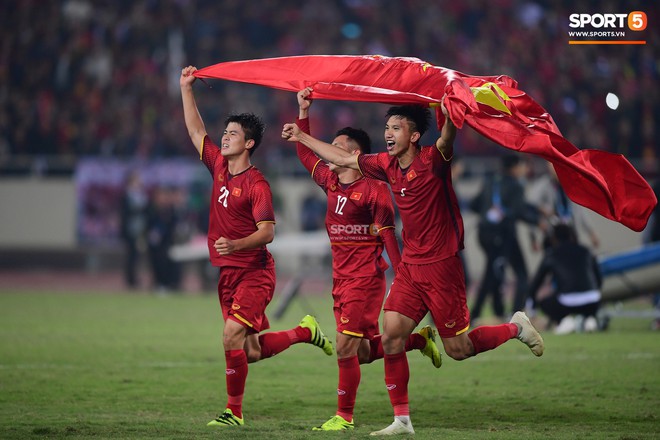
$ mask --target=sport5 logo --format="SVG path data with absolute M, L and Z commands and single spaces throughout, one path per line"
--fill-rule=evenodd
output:
M 634 11 L 627 14 L 623 13 L 597 13 L 593 14 L 579 13 L 569 15 L 569 27 L 574 28 L 583 28 L 586 26 L 590 26 L 594 28 L 624 28 L 626 24 L 629 29 L 633 31 L 641 31 L 645 30 L 648 24 L 647 15 L 641 11 Z
M 369 234 L 374 236 L 378 235 L 378 225 L 372 224 L 355 225 L 347 224 L 349 225 L 339 224 L 332 224 L 329 228 L 330 233 L 334 235 L 344 234 L 351 235 L 364 235 Z

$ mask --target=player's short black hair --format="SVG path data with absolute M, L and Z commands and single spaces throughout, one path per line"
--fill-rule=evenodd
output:
M 343 135 L 345 135 L 357 143 L 360 149 L 361 153 L 366 154 L 371 153 L 371 140 L 368 134 L 363 130 L 350 127 L 345 127 L 339 130 L 338 130 L 335 136 L 336 137 Z
M 411 123 L 410 127 L 412 131 L 416 131 L 420 133 L 420 137 L 427 131 L 430 125 L 431 115 L 429 108 L 421 105 L 404 105 L 400 106 L 396 106 L 390 107 L 386 115 L 386 119 L 395 116 L 407 119 Z
M 230 114 L 225 121 L 225 126 L 232 122 L 238 123 L 242 128 L 245 134 L 245 140 L 254 140 L 254 146 L 249 151 L 250 157 L 260 144 L 265 130 L 265 125 L 261 118 L 252 113 L 242 113 L 240 114 Z

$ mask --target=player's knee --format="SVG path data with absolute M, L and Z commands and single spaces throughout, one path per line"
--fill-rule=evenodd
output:
M 381 338 L 381 340 L 385 353 L 396 353 L 401 351 L 405 347 L 405 343 L 407 339 L 399 335 L 391 335 L 384 333 Z
M 336 348 L 337 356 L 339 358 L 347 358 L 353 356 L 357 354 L 357 350 L 356 350 L 352 347 L 346 345 L 342 345 L 338 344 Z
M 372 362 L 373 360 L 371 358 L 369 353 L 366 353 L 358 352 L 358 360 L 359 364 L 367 364 Z
M 457 348 L 445 349 L 446 354 L 453 359 L 458 361 L 468 359 L 466 358 L 472 357 L 471 356 L 468 351 L 465 350 L 461 347 Z
M 254 363 L 260 360 L 261 358 L 261 352 L 258 350 L 247 349 L 246 352 L 247 362 L 250 363 Z
M 223 345 L 225 350 L 243 349 L 244 342 L 244 338 L 237 334 L 224 333 L 223 336 Z
M 455 360 L 461 361 L 474 356 L 474 350 L 471 344 L 467 343 L 463 343 L 465 344 L 460 344 L 448 346 L 445 346 L 445 351 L 448 356 Z

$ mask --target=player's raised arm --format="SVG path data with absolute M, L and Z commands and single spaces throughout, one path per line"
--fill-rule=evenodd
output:
M 443 102 L 441 105 L 442 112 L 445 117 L 445 122 L 441 131 L 441 135 L 436 142 L 436 146 L 446 161 L 452 160 L 453 154 L 453 145 L 457 130 L 450 118 L 447 110 Z
M 296 122 L 303 133 L 310 133 L 309 113 L 309 109 L 313 101 L 310 96 L 313 90 L 309 87 L 301 90 L 297 93 L 297 100 L 299 107 L 299 116 Z M 312 177 L 316 166 L 321 160 L 311 150 L 301 143 L 296 143 L 296 151 L 299 159 Z
M 185 123 L 190 137 L 194 145 L 201 155 L 202 143 L 207 133 L 202 119 L 197 107 L 192 89 L 192 85 L 196 79 L 193 74 L 197 67 L 189 66 L 182 69 L 182 73 L 180 79 L 180 83 L 183 106 Z
M 299 119 L 304 119 L 308 118 L 309 113 L 309 109 L 313 101 L 310 94 L 314 91 L 311 87 L 307 87 L 301 90 L 297 94 L 297 99 L 299 106 Z
M 359 170 L 357 160 L 358 156 L 347 152 L 338 147 L 321 141 L 304 132 L 294 123 L 284 124 L 282 134 L 282 138 L 288 141 L 301 143 L 309 148 L 323 159 L 338 166 Z

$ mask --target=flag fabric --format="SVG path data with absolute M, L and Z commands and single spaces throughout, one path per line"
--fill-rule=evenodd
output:
M 314 88 L 313 97 L 317 99 L 360 101 L 390 104 L 422 104 L 435 107 L 439 129 L 444 123 L 444 117 L 439 107 L 443 100 L 451 119 L 459 129 L 466 124 L 482 135 L 509 149 L 542 157 L 553 164 L 562 187 L 571 200 L 635 231 L 643 231 L 657 202 L 655 195 L 649 185 L 624 156 L 600 150 L 590 149 L 580 150 L 564 138 L 549 113 L 517 86 L 517 82 L 508 76 L 471 76 L 454 70 L 432 65 L 416 58 L 403 57 L 325 55 L 313 55 L 224 62 L 198 70 L 193 74 L 200 78 L 214 78 L 255 84 L 295 92 L 309 86 Z

